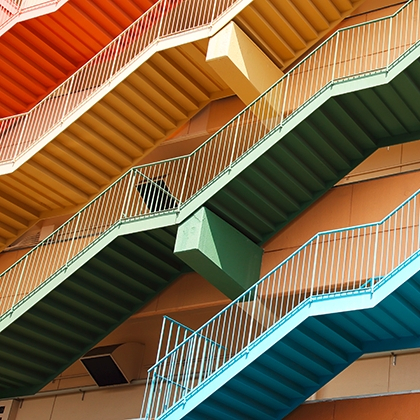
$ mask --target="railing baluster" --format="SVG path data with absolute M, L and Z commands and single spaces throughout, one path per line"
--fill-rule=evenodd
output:
M 334 57 L 333 61 L 333 65 L 331 81 L 333 82 L 335 79 L 335 72 L 337 60 L 338 48 L 338 44 L 340 32 L 339 30 L 336 35 L 336 43 Z
M 314 261 L 312 271 L 312 275 L 311 288 L 310 297 L 312 298 L 314 295 L 314 290 L 316 270 L 316 263 L 318 254 L 319 242 L 319 236 L 317 236 L 316 241 L 314 256 Z

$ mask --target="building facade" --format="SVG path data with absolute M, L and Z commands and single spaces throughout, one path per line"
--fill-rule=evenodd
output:
M 0 1 L 0 92 L 0 268 L 1 273 L 0 337 L 0 417 L 9 420 L 123 419 L 148 418 L 235 419 L 286 419 L 415 418 L 418 412 L 419 368 L 417 254 L 419 247 L 418 188 L 420 176 L 418 43 L 420 39 L 419 1 L 373 0 L 216 0 Z

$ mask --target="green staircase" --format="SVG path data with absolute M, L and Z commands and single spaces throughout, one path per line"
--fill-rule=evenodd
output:
M 299 214 L 378 147 L 419 138 L 420 116 L 417 105 L 420 101 L 418 0 L 412 0 L 393 16 L 337 32 L 263 95 L 190 155 L 132 169 L 61 227 L 1 275 L 0 328 L 0 398 L 7 398 L 36 392 L 163 289 L 166 285 L 189 268 L 172 253 L 179 226 L 204 205 L 257 244 L 261 244 Z M 370 45 L 376 46 L 367 59 L 350 48 L 353 30 Z M 404 37 L 392 37 L 393 32 L 404 33 Z M 326 57 L 335 58 L 329 66 Z
M 0 396 L 15 396 L 32 394 L 39 390 L 41 384 L 52 380 L 67 366 L 74 362 L 97 342 L 103 338 L 168 285 L 173 280 L 188 269 L 172 252 L 175 239 L 176 226 L 143 232 L 138 232 L 121 236 L 114 236 L 110 243 L 90 258 L 63 281 L 58 284 L 52 280 L 52 284 L 42 286 L 47 289 L 45 296 L 34 304 L 29 302 L 30 309 L 26 310 L 24 301 L 16 310 L 22 315 L 8 314 L 2 319 L 3 329 L 0 335 L 0 375 L 1 381 Z

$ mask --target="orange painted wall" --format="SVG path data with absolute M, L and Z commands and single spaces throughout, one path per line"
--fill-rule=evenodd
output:
M 357 399 L 352 399 L 340 401 L 313 403 L 308 403 L 300 406 L 295 411 L 285 418 L 285 420 L 378 420 L 415 420 L 419 418 L 420 408 L 420 393 L 412 393 L 414 394 L 396 395 Z

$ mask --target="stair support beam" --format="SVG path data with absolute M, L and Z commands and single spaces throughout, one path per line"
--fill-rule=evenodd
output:
M 245 104 L 249 104 L 273 84 L 283 76 L 283 73 L 261 50 L 235 23 L 231 22 L 224 28 L 210 39 L 206 58 L 206 62 L 212 67 L 225 82 L 238 96 Z
M 174 254 L 205 278 L 229 298 L 234 299 L 255 283 L 259 277 L 263 251 L 260 247 L 219 217 L 204 207 L 202 207 L 180 225 L 175 242 Z

